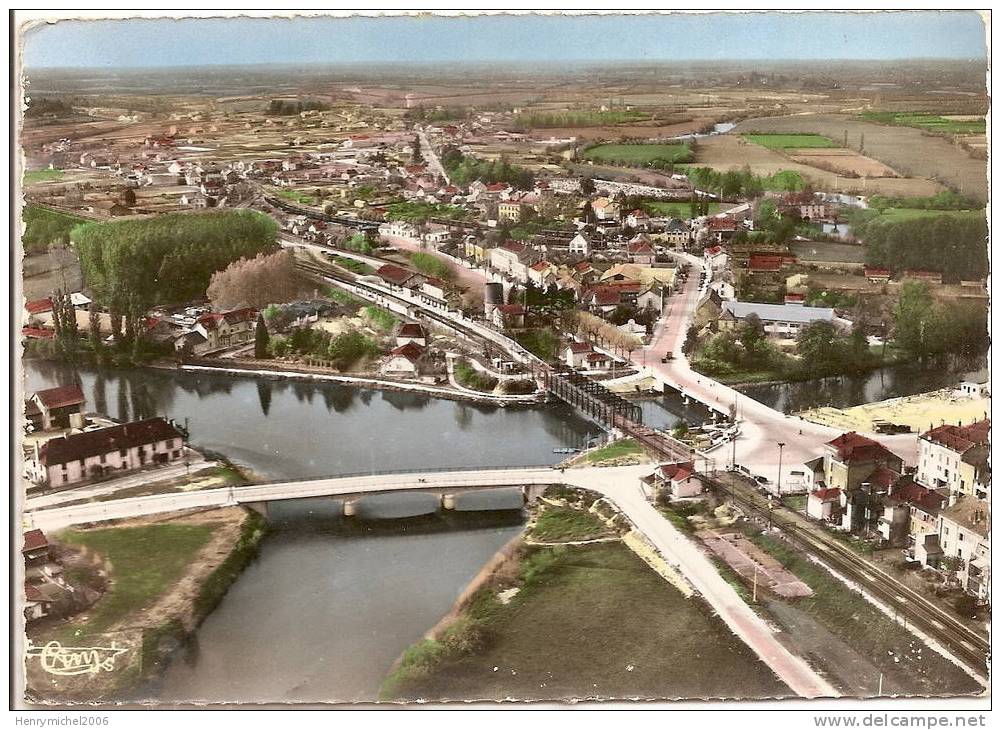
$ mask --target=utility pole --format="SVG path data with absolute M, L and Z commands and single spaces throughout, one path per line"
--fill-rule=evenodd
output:
M 757 588 L 757 581 L 758 567 L 755 562 L 753 578 L 753 583 L 752 602 L 755 603 L 757 602 L 756 596 Z
M 779 498 L 781 498 L 781 488 L 782 466 L 782 454 L 785 443 L 783 442 L 779 442 L 777 443 L 779 450 L 778 472 L 777 481 L 777 490 Z

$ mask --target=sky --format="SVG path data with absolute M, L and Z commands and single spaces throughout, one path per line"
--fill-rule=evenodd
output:
M 262 18 L 144 19 L 58 22 L 28 30 L 24 37 L 25 67 L 153 67 L 199 65 L 389 62 L 510 61 L 625 61 L 817 59 L 987 58 L 984 24 L 975 11 L 863 13 L 733 13 L 618 16 L 579 16 L 378 17 L 266 19 Z

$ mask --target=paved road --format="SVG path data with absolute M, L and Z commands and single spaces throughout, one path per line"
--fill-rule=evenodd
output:
M 514 485 L 546 485 L 556 483 L 591 489 L 604 495 L 622 511 L 668 562 L 682 573 L 728 626 L 798 695 L 805 697 L 836 696 L 837 692 L 805 663 L 780 644 L 767 624 L 745 604 L 700 550 L 683 535 L 648 502 L 640 487 L 639 477 L 648 472 L 650 466 L 593 467 L 561 471 L 551 468 L 530 468 L 356 476 L 142 497 L 31 512 L 27 515 L 35 526 L 51 530 L 75 524 L 182 510 L 280 499 L 346 495 L 356 496 L 387 491 L 454 489 L 460 491 Z
M 685 393 L 727 412 L 735 403 L 741 431 L 736 447 L 736 462 L 773 482 L 778 481 L 779 441 L 785 444 L 782 450 L 782 478 L 788 479 L 790 469 L 801 469 L 803 463 L 819 454 L 823 443 L 841 434 L 839 430 L 786 415 L 705 376 L 693 371 L 681 349 L 700 297 L 698 270 L 702 268 L 701 260 L 686 255 L 686 260 L 696 268 L 681 291 L 671 298 L 669 312 L 661 320 L 645 356 L 646 367 L 655 374 L 666 379 Z M 869 434 L 903 458 L 908 463 L 916 463 L 918 445 L 914 435 L 889 436 Z M 715 451 L 718 468 L 730 464 L 733 449 L 727 445 Z M 661 359 L 666 353 L 673 353 L 673 360 L 662 364 Z

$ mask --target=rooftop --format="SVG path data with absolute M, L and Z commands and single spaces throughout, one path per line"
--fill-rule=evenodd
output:
M 73 385 L 61 386 L 53 388 L 36 391 L 34 395 L 46 408 L 52 409 L 85 403 L 85 397 L 83 393 L 82 388 L 78 383 Z
M 169 439 L 182 438 L 180 432 L 163 418 L 153 418 L 86 432 L 71 434 L 50 440 L 41 447 L 41 462 L 47 466 L 63 464 L 124 449 Z
M 723 311 L 731 313 L 736 319 L 743 319 L 752 314 L 756 314 L 761 320 L 806 323 L 817 321 L 833 321 L 835 315 L 834 308 L 802 306 L 787 306 L 783 304 L 725 301 L 723 307 Z

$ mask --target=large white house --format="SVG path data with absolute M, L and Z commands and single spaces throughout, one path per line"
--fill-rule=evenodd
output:
M 828 322 L 840 326 L 843 321 L 837 319 L 833 308 L 804 306 L 799 304 L 776 304 L 730 301 L 724 301 L 719 324 L 721 328 L 726 329 L 741 325 L 752 315 L 757 315 L 767 335 L 783 338 L 795 338 L 801 328 L 813 322 L 820 321 Z

